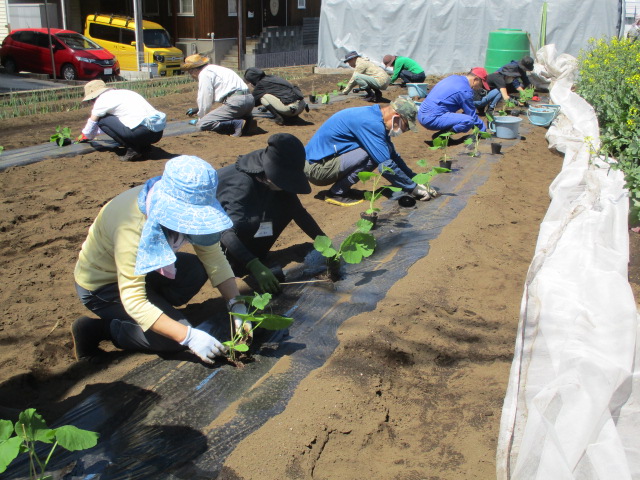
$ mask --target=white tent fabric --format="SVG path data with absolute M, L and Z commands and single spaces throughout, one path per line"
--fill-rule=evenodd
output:
M 442 75 L 454 72 L 464 72 L 475 66 L 484 66 L 489 33 L 500 28 L 515 28 L 530 33 L 534 51 L 538 44 L 543 0 L 323 0 L 320 17 L 318 55 L 318 66 L 328 68 L 345 67 L 341 60 L 347 52 L 355 50 L 373 60 L 380 61 L 385 54 L 406 56 L 414 59 L 424 68 L 427 74 Z M 547 43 L 556 45 L 559 51 L 574 55 L 587 46 L 589 38 L 617 34 L 616 29 L 620 15 L 618 8 L 620 0 L 547 0 Z
M 593 153 L 599 144 L 598 123 L 592 107 L 571 90 L 577 69 L 576 60 L 568 54 L 557 55 L 554 46 L 550 45 L 538 51 L 536 60 L 552 80 L 550 93 L 552 102 L 561 105 L 562 114 L 549 129 L 547 137 L 551 146 L 564 154 L 563 168 L 550 187 L 551 204 L 541 226 L 535 254 L 526 279 L 514 356 L 502 414 L 497 454 L 497 479 L 554 479 L 604 479 L 611 480 L 640 479 L 640 377 L 640 351 L 636 352 L 639 321 L 636 305 L 628 280 L 628 198 L 622 172 L 609 169 L 608 160 Z

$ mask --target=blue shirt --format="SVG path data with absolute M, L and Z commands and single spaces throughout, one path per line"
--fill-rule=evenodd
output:
M 420 106 L 417 117 L 420 124 L 428 128 L 430 121 L 439 116 L 445 113 L 454 113 L 461 109 L 464 114 L 471 116 L 474 124 L 482 131 L 486 130 L 484 123 L 478 116 L 473 101 L 474 94 L 472 89 L 466 76 L 458 75 L 452 75 L 438 82 L 429 93 Z
M 406 190 L 415 188 L 416 184 L 411 179 L 415 174 L 397 153 L 385 126 L 379 105 L 350 108 L 337 112 L 324 122 L 305 147 L 307 161 L 311 163 L 318 162 L 330 157 L 339 156 L 359 148 L 365 150 L 372 160 L 379 165 L 383 164 L 393 170 L 395 175 L 382 175 L 391 183 Z

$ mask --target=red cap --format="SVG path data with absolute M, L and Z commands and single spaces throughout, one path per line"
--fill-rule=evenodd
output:
M 479 67 L 475 67 L 471 69 L 471 74 L 472 74 L 481 79 L 483 83 L 483 87 L 487 90 L 491 90 L 487 82 L 488 74 L 485 68 Z

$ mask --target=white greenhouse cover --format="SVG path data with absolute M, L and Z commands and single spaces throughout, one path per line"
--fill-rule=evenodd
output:
M 454 72 L 464 72 L 475 66 L 484 66 L 489 33 L 500 28 L 520 29 L 531 34 L 532 53 L 538 48 L 543 0 L 322 0 L 318 44 L 318 66 L 327 68 L 346 67 L 341 61 L 347 52 L 354 50 L 380 63 L 385 54 L 407 56 L 417 61 L 425 70 L 427 74 L 442 75 Z M 547 0 L 546 43 L 555 44 L 558 51 L 574 55 L 587 46 L 589 38 L 617 34 L 616 28 L 623 13 L 618 11 L 621 0 Z
M 497 476 L 499 480 L 640 479 L 640 352 L 636 343 L 639 324 L 635 301 L 628 280 L 628 198 L 621 171 L 609 169 L 605 160 L 589 153 L 599 144 L 598 123 L 592 107 L 571 90 L 577 73 L 576 59 L 568 54 L 558 55 L 552 44 L 537 52 L 536 66 L 551 77 L 551 102 L 561 105 L 561 114 L 546 133 L 550 146 L 565 154 L 562 170 L 550 186 L 551 204 L 542 223 L 534 257 L 527 275 L 510 378 L 503 408 L 497 454 Z

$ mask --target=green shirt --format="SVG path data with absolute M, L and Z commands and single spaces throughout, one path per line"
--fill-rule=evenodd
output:
M 408 70 L 412 73 L 417 74 L 424 72 L 423 68 L 415 61 L 407 57 L 398 56 L 395 60 L 394 65 L 394 71 L 390 81 L 392 83 L 398 78 L 402 70 Z

